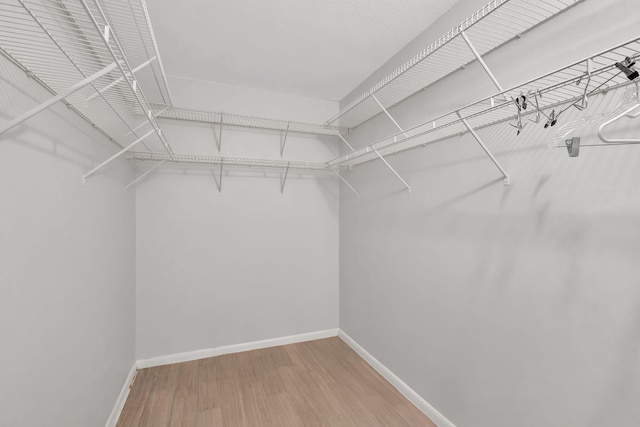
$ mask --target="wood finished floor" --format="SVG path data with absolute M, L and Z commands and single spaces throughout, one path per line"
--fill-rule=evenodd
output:
M 137 375 L 117 425 L 119 427 L 141 426 L 158 427 L 170 426 L 201 427 L 283 427 L 296 426 L 313 427 L 317 426 L 336 427 L 358 426 L 367 427 L 437 427 L 432 422 L 375 371 L 338 337 L 277 347 L 140 370 Z

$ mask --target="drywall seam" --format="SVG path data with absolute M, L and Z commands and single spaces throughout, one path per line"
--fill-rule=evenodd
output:
M 339 330 L 338 336 L 357 353 L 374 369 L 381 375 L 403 395 L 428 417 L 439 427 L 456 427 L 455 425 L 403 381 L 389 369 L 374 357 L 347 334 L 343 330 Z

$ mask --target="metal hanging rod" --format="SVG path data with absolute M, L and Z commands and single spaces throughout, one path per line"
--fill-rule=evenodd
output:
M 197 155 L 188 155 L 176 154 L 172 157 L 164 153 L 134 152 L 130 157 L 136 160 L 157 162 L 164 161 L 174 163 L 196 164 L 209 165 L 220 165 L 236 167 L 241 167 L 284 170 L 288 168 L 291 170 L 308 171 L 322 171 L 329 172 L 333 169 L 327 168 L 326 163 L 317 163 L 294 161 L 259 159 L 255 159 L 228 157 L 220 157 Z
M 223 112 L 212 112 L 182 108 L 163 105 L 152 105 L 154 111 L 165 110 L 157 116 L 160 118 L 183 121 L 187 121 L 234 126 L 290 132 L 305 133 L 309 134 L 337 136 L 337 133 L 342 130 L 340 127 L 289 120 L 269 118 L 248 115 L 234 114 Z
M 444 77 L 495 49 L 505 43 L 517 37 L 584 0 L 546 0 L 542 1 L 520 0 L 495 0 L 490 2 L 464 21 L 434 42 L 347 105 L 336 115 L 328 120 L 327 124 L 353 128 L 381 112 L 379 107 L 373 96 L 387 109 Z M 473 40 L 475 47 L 474 51 L 470 50 L 465 41 L 468 36 Z
M 261 170 L 271 170 L 280 172 L 280 190 L 283 194 L 290 171 L 294 171 L 310 173 L 332 173 L 350 189 L 358 197 L 358 191 L 341 175 L 338 167 L 329 167 L 324 163 L 314 163 L 293 161 L 223 157 L 204 156 L 198 155 L 181 155 L 177 154 L 172 157 L 164 153 L 134 152 L 128 156 L 132 159 L 143 161 L 154 162 L 153 166 L 129 183 L 125 188 L 130 188 L 143 180 L 164 164 L 169 163 L 199 165 L 203 165 L 209 168 L 219 167 L 219 170 L 212 169 L 213 177 L 218 191 L 222 192 L 223 167 L 242 168 Z
M 159 69 L 160 59 L 156 49 L 147 48 L 153 45 L 153 35 L 147 19 L 138 19 L 145 15 L 146 7 L 142 0 L 127 0 L 130 12 L 117 14 L 116 9 L 123 6 L 124 2 L 113 0 L 70 0 L 62 2 L 55 0 L 0 0 L 0 52 L 53 95 L 65 95 L 61 101 L 123 148 L 141 137 L 140 124 L 147 122 L 151 125 L 154 135 L 142 144 L 149 150 L 149 144 L 161 144 L 168 153 L 172 152 L 158 125 L 144 91 L 149 86 L 148 79 L 154 69 Z M 116 65 L 114 69 L 72 93 L 65 92 L 112 63 Z M 135 28 L 137 45 L 125 46 L 130 38 L 130 30 Z M 165 96 L 156 98 L 166 103 L 171 100 Z M 131 62 L 140 71 L 135 75 Z M 146 50 L 143 56 L 136 49 Z M 165 82 L 162 76 L 154 76 Z M 107 19 L 107 14 L 111 16 L 112 22 Z M 123 33 L 118 35 L 116 27 Z
M 327 162 L 329 166 L 348 165 L 352 166 L 379 158 L 375 151 L 385 156 L 465 134 L 469 131 L 459 114 L 465 118 L 473 129 L 479 129 L 516 118 L 517 112 L 513 100 L 525 93 L 535 94 L 535 102 L 529 98 L 529 109 L 519 112 L 523 117 L 547 110 L 549 117 L 553 110 L 565 105 L 581 104 L 585 97 L 585 85 L 589 84 L 593 89 L 588 92 L 592 95 L 608 91 L 631 83 L 615 64 L 626 57 L 635 60 L 640 59 L 640 38 L 636 38 L 594 55 L 491 96 L 430 119 L 424 122 L 379 140 L 369 145 Z M 509 101 L 498 101 L 504 95 Z

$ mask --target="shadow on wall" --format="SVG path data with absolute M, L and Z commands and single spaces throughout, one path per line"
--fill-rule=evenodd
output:
M 55 158 L 68 164 L 77 166 L 79 170 L 85 172 L 114 153 L 115 145 L 96 130 L 91 129 L 87 123 L 71 111 L 67 112 L 62 103 L 59 103 L 36 115 L 0 136 L 0 144 L 15 144 Z M 52 96 L 34 81 L 28 78 L 22 71 L 4 59 L 0 57 L 0 86 L 3 94 L 0 104 L 0 122 L 7 123 Z M 117 168 L 111 167 L 102 171 L 102 175 L 125 182 L 124 178 Z M 68 139 L 62 140 L 59 135 L 68 135 Z
M 619 394 L 640 397 L 640 385 L 635 379 L 640 373 L 640 341 L 638 338 L 640 335 L 640 300 L 636 303 L 635 317 L 635 321 L 629 322 L 624 332 L 625 339 L 621 340 L 621 344 L 619 348 L 611 351 L 611 354 L 621 355 L 613 365 L 613 371 L 609 377 L 607 387 L 608 393 L 604 394 L 609 398 L 601 400 L 601 407 L 594 411 L 594 415 L 588 425 L 588 427 L 599 427 L 608 425 L 609 421 L 609 414 L 613 412 L 623 414 L 628 413 L 628 409 L 622 401 L 615 397 Z M 627 421 L 629 426 L 637 425 L 640 418 L 640 410 L 637 410 L 635 415 L 629 412 Z M 635 365 L 637 369 L 636 375 L 631 374 L 626 367 Z
M 0 144 L 15 144 L 52 157 L 85 170 L 102 161 L 121 147 L 115 142 L 110 140 L 97 130 L 92 128 L 85 120 L 69 109 L 61 101 L 33 116 L 0 136 Z M 13 120 L 54 96 L 4 57 L 0 56 L 0 124 L 0 129 Z
M 443 211 L 450 207 L 455 205 L 476 194 L 481 192 L 486 189 L 495 185 L 499 185 L 503 186 L 504 177 L 500 177 L 486 183 L 476 187 L 464 193 L 458 195 L 450 199 L 438 204 L 432 206 L 423 212 L 424 215 L 430 215 L 438 213 Z M 508 193 L 508 188 L 507 186 L 504 192 L 504 198 Z
M 540 151 L 547 150 L 547 147 L 540 145 L 532 146 L 518 148 L 516 147 L 494 151 L 491 152 L 495 156 L 500 159 L 508 155 L 513 155 L 536 151 Z M 438 164 L 430 165 L 428 169 L 433 170 L 433 169 L 446 168 L 452 166 L 456 166 L 479 161 L 487 161 L 488 157 L 483 153 L 482 155 L 470 157 L 444 162 Z

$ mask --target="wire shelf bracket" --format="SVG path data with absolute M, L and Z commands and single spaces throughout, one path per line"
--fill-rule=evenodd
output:
M 334 169 L 332 169 L 333 172 L 339 179 L 341 181 L 358 197 L 359 197 L 359 193 L 358 192 L 338 171 Z
M 465 31 L 461 31 L 461 35 L 463 39 L 478 61 L 486 73 L 492 81 L 500 93 L 504 93 L 504 89 L 495 76 L 484 60 L 481 55 L 471 41 L 469 37 Z
M 155 130 L 151 130 L 144 135 L 139 138 L 129 145 L 113 155 L 106 160 L 95 167 L 85 174 L 83 176 L 82 181 L 83 185 L 87 182 L 85 180 L 107 165 L 130 150 L 135 146 L 140 143 L 148 137 L 155 132 Z
M 163 160 L 157 163 L 148 170 L 135 179 L 130 183 L 125 186 L 125 189 L 128 189 L 141 181 L 156 170 L 158 168 L 163 165 L 166 161 L 167 160 Z
M 281 159 L 283 156 L 283 155 L 286 143 L 290 128 L 290 124 L 287 124 L 287 126 L 284 132 L 284 134 L 285 135 L 281 136 L 280 155 Z
M 373 150 L 378 157 L 390 170 L 397 178 L 406 188 L 409 193 L 411 192 L 411 189 L 409 185 L 398 173 L 376 149 Z
M 222 141 L 223 133 L 224 119 L 224 115 L 225 114 L 221 113 L 219 127 L 218 137 L 216 141 L 216 145 L 219 153 L 220 151 L 221 153 Z
M 216 183 L 216 186 L 220 194 L 222 191 L 222 185 L 223 171 L 224 159 L 221 159 L 219 171 L 219 176 L 217 179 L 215 173 L 213 173 L 213 176 Z
M 502 174 L 504 178 L 504 184 L 505 186 L 510 184 L 510 179 L 508 174 L 505 170 L 500 164 L 484 143 L 480 137 L 465 118 L 462 115 L 459 111 L 457 113 L 460 118 L 462 122 L 487 155 Z
M 342 136 L 340 132 L 336 132 L 337 135 L 340 140 L 353 152 L 355 151 L 354 147 Z
M 281 194 L 283 194 L 285 186 L 289 171 L 290 167 L 290 166 L 288 163 L 284 173 L 284 177 L 281 177 Z
M 374 100 L 385 114 L 392 122 L 405 137 L 407 136 L 404 130 L 393 117 L 378 99 L 374 94 L 372 95 L 371 95 Z

